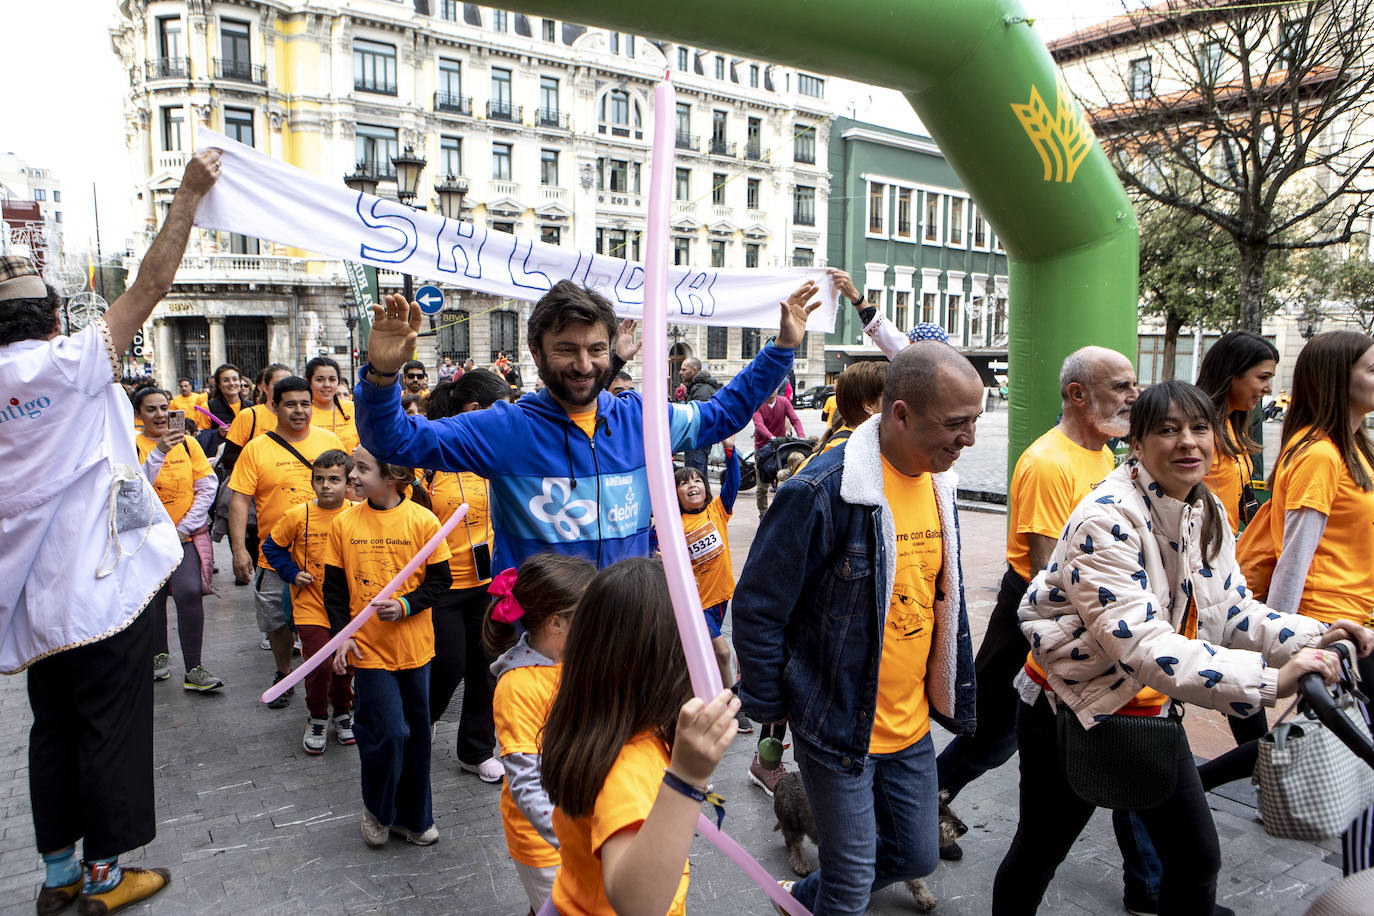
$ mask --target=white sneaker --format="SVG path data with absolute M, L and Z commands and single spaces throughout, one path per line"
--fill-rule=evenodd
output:
M 366 843 L 373 848 L 384 846 L 388 840 L 389 834 L 388 828 L 380 824 L 371 812 L 364 808 L 361 825 L 361 832 Z
M 264 633 L 258 647 L 262 650 L 271 650 L 271 643 L 268 634 Z
M 350 746 L 356 744 L 351 713 L 344 713 L 335 716 L 333 720 L 336 738 L 341 745 Z
M 476 774 L 484 783 L 500 783 L 504 776 L 504 769 L 500 761 L 494 757 L 491 757 L 479 764 L 475 765 L 459 761 L 460 770 Z
M 436 843 L 440 836 L 437 826 L 431 825 L 427 830 L 418 834 L 399 826 L 390 826 L 390 832 L 396 834 L 413 845 L 426 846 Z
M 324 718 L 309 717 L 302 741 L 303 747 L 308 754 L 317 755 L 324 753 L 327 743 L 327 733 L 328 719 Z

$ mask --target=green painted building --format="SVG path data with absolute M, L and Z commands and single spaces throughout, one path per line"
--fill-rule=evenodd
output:
M 842 117 L 833 122 L 828 153 L 831 176 L 827 232 L 827 264 L 849 270 L 857 288 L 905 333 L 920 321 L 938 324 L 992 385 L 994 374 L 1004 374 L 1007 355 L 1007 258 L 1000 243 L 932 139 Z M 835 332 L 826 337 L 826 375 L 830 381 L 851 362 L 883 356 L 862 332 L 855 312 L 845 307 L 838 316 Z

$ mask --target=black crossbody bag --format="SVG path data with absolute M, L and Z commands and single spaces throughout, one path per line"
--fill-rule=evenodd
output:
M 1099 807 L 1134 810 L 1148 809 L 1160 805 L 1174 794 L 1177 780 L 1179 747 L 1184 738 L 1181 704 L 1171 699 L 1168 716 L 1141 716 L 1116 713 L 1105 717 L 1090 729 L 1085 729 L 1073 711 L 1059 699 L 1056 726 L 1061 767 L 1071 789 L 1083 800 Z

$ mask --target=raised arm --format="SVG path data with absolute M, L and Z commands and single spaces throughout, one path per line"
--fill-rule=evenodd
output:
M 103 317 L 110 331 L 113 350 L 121 353 L 130 346 L 137 331 L 150 317 L 152 311 L 170 289 L 184 252 L 197 208 L 218 177 L 220 152 L 213 149 L 205 149 L 195 154 L 186 165 L 181 184 L 173 199 L 162 228 L 144 256 L 133 284 L 110 307 Z
M 739 461 L 734 448 L 734 436 L 726 439 L 724 443 L 725 465 L 719 497 L 723 507 L 727 513 L 732 513 L 741 482 L 741 473 Z

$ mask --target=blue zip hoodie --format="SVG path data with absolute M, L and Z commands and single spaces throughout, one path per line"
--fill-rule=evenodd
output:
M 515 404 L 499 402 L 488 409 L 433 421 L 403 413 L 399 385 L 375 387 L 364 372 L 355 390 L 358 430 L 363 447 L 383 462 L 428 469 L 472 472 L 490 480 L 495 569 L 518 567 L 528 556 L 549 551 L 581 556 L 602 568 L 627 557 L 650 555 L 651 510 L 644 451 L 643 403 L 637 391 L 614 396 L 604 391 L 598 395 L 595 435 L 588 438 L 546 389 L 524 396 Z M 743 429 L 756 409 L 787 375 L 795 351 L 770 345 L 710 400 L 670 406 L 669 425 L 672 452 L 707 446 Z

